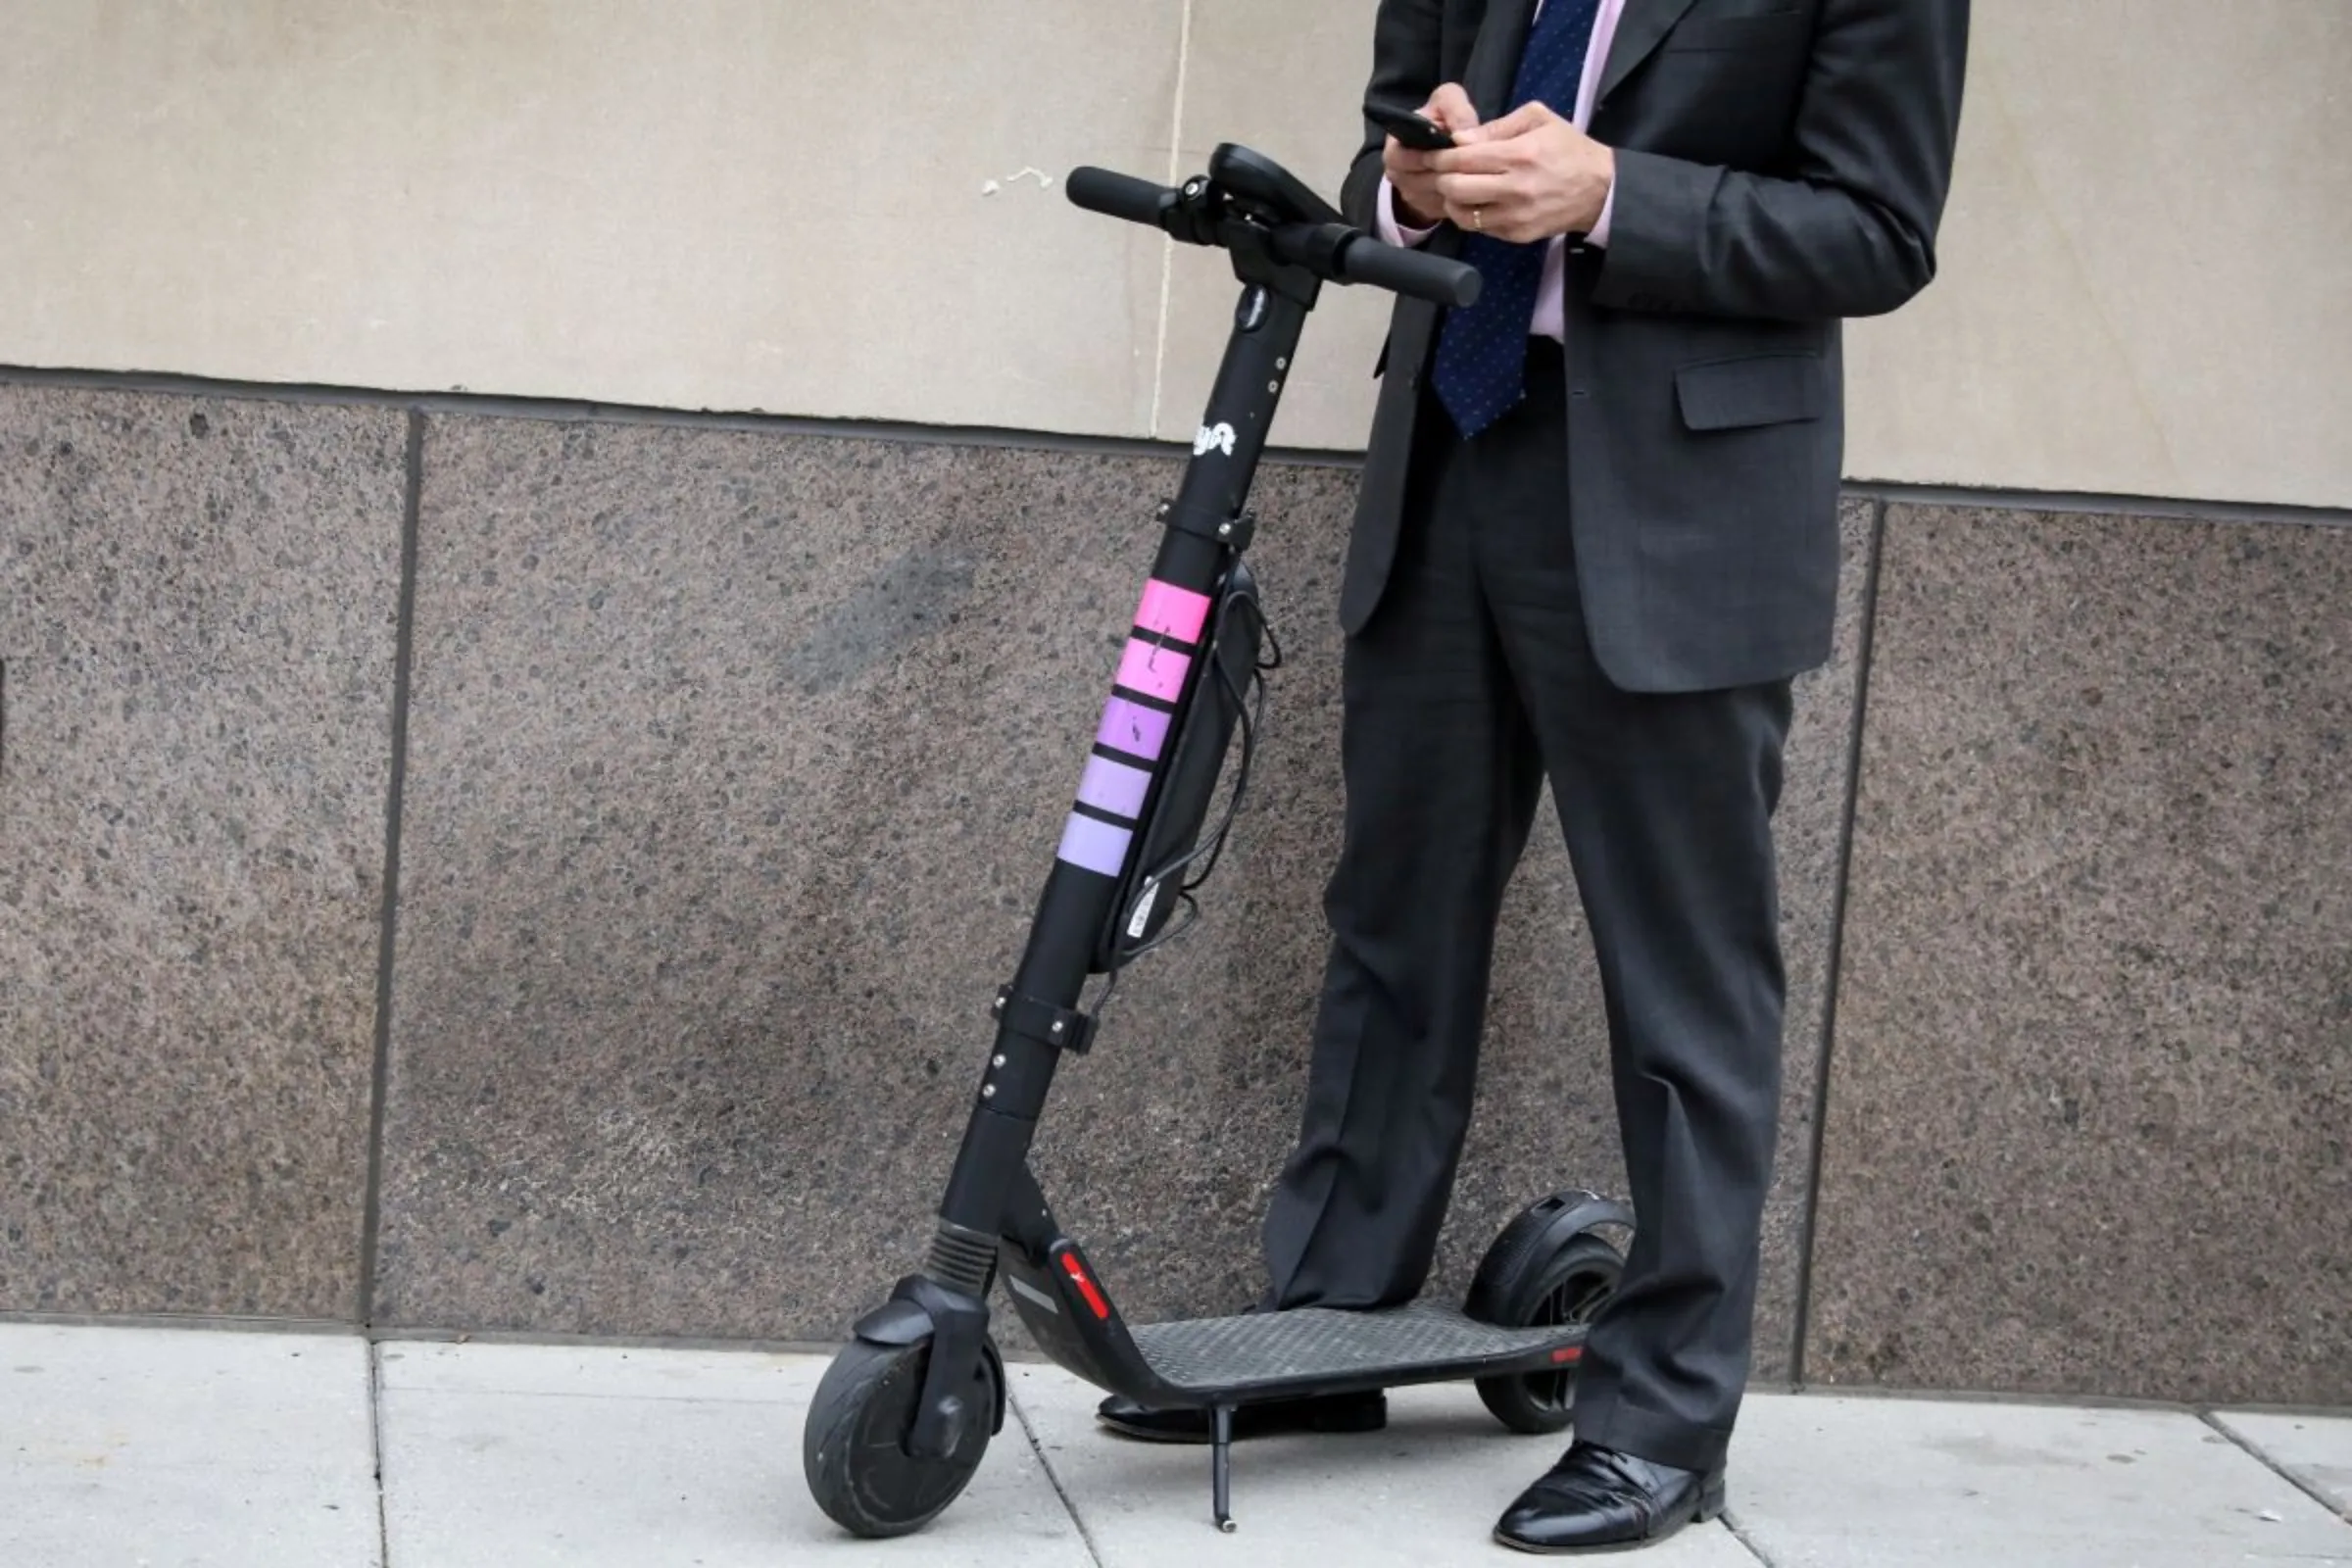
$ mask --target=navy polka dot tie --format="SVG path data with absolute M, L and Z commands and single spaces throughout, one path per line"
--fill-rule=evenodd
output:
M 1467 235 L 1459 258 L 1482 273 L 1482 292 L 1473 307 L 1451 311 L 1442 331 L 1433 377 L 1433 387 L 1465 437 L 1474 436 L 1517 404 L 1523 395 L 1527 338 L 1541 282 L 1547 241 L 1514 243 L 1474 232 Z M 1539 99 L 1563 118 L 1573 118 L 1587 54 L 1601 0 L 1545 0 L 1530 32 L 1507 112 Z

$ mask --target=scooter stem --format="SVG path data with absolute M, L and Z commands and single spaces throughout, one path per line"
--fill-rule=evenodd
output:
M 1076 1010 L 1102 931 L 1168 768 L 1173 740 L 1203 683 L 1205 636 L 1219 588 L 1250 539 L 1246 504 L 1317 282 L 1265 257 L 1263 278 L 1246 279 L 1219 371 L 1176 499 L 1159 508 L 1162 536 L 1053 864 L 1038 903 L 1025 952 L 997 1008 L 998 1031 L 939 1213 L 944 1241 L 955 1286 L 984 1289 L 960 1263 L 977 1242 L 999 1236 L 1014 1173 L 1023 1164 L 1059 1057 L 1091 1045 L 1092 1020 Z M 1259 270 L 1261 259 L 1236 255 L 1237 270 Z

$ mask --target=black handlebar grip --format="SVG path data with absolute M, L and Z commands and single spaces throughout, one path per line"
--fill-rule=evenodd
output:
M 1341 258 L 1341 272 L 1348 282 L 1378 287 L 1444 306 L 1465 309 L 1477 300 L 1483 280 L 1475 269 L 1465 264 L 1419 251 L 1390 245 L 1370 236 L 1361 236 L 1348 245 Z
M 1160 227 L 1164 211 L 1177 195 L 1173 190 L 1142 179 L 1096 168 L 1082 167 L 1072 170 L 1065 182 L 1065 192 L 1070 202 L 1084 209 L 1140 223 Z

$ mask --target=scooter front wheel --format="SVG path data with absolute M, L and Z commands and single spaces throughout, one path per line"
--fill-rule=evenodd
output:
M 909 1453 L 906 1445 L 922 1391 L 930 1348 L 929 1341 L 904 1346 L 875 1345 L 861 1340 L 849 1342 L 838 1353 L 815 1392 L 804 1430 L 804 1470 L 811 1494 L 828 1517 L 857 1536 L 872 1539 L 908 1535 L 930 1523 L 958 1496 L 978 1469 L 991 1438 L 990 1413 L 1002 1397 L 996 1354 L 976 1356 L 974 1376 L 964 1403 L 969 1413 L 947 1455 L 926 1458 Z

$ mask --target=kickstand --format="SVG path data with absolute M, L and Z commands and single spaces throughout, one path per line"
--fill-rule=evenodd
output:
M 1224 1533 L 1234 1533 L 1236 1526 L 1230 1511 L 1230 1447 L 1233 1426 L 1233 1408 L 1218 1404 L 1212 1411 L 1212 1494 L 1214 1516 L 1218 1529 Z

